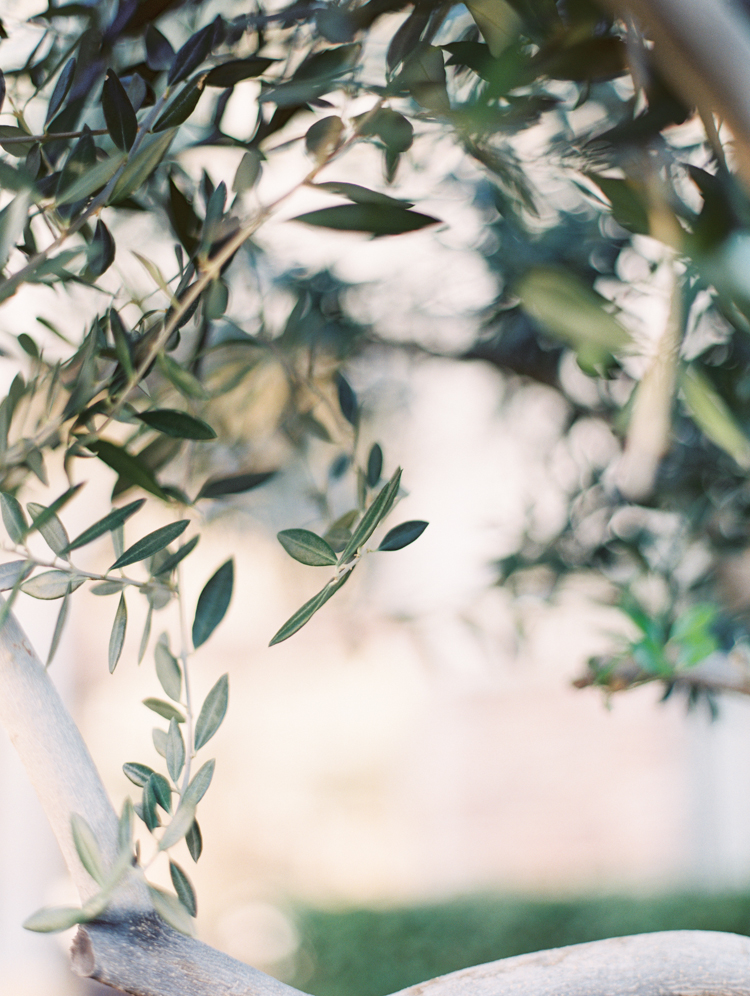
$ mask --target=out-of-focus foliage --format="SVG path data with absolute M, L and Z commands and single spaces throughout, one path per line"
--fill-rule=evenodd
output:
M 509 896 L 476 896 L 422 906 L 385 910 L 299 910 L 298 919 L 301 937 L 300 972 L 291 982 L 316 996 L 344 996 L 356 986 L 363 996 L 381 996 L 462 968 L 524 953 L 611 937 L 665 930 L 712 930 L 750 934 L 750 897 L 742 893 L 708 895 L 704 893 L 646 898 L 612 897 L 558 900 L 539 900 Z
M 738 653 L 746 634 L 746 601 L 722 589 L 722 564 L 749 544 L 750 392 L 748 378 L 750 203 L 731 169 L 731 144 L 705 108 L 702 119 L 661 74 L 652 41 L 634 21 L 613 19 L 591 0 L 351 0 L 297 3 L 272 9 L 244 4 L 142 1 L 50 3 L 33 21 L 36 45 L 4 63 L 0 89 L 0 303 L 44 285 L 85 300 L 93 315 L 72 331 L 38 315 L 38 335 L 26 330 L 7 340 L 19 370 L 0 406 L 0 493 L 11 561 L 0 568 L 3 589 L 61 601 L 53 653 L 75 588 L 95 580 L 97 595 L 119 595 L 109 647 L 110 671 L 120 660 L 128 618 L 125 590 L 139 590 L 150 606 L 139 656 L 149 647 L 152 614 L 179 596 L 179 568 L 198 540 L 182 534 L 229 497 L 257 487 L 322 440 L 331 447 L 327 483 L 315 489 L 320 529 L 284 529 L 280 542 L 303 565 L 330 567 L 334 577 L 273 636 L 274 644 L 294 634 L 346 582 L 399 497 L 401 471 L 385 464 L 381 447 L 360 441 L 362 413 L 344 367 L 383 340 L 347 310 L 347 288 L 334 272 L 288 272 L 265 251 L 264 228 L 300 190 L 320 202 L 284 224 L 356 238 L 409 238 L 442 222 L 399 194 L 400 168 L 430 159 L 437 134 L 461 151 L 483 179 L 460 186 L 464 202 L 483 217 L 485 239 L 480 251 L 499 288 L 476 342 L 455 360 L 491 362 L 518 388 L 536 381 L 563 398 L 566 418 L 560 446 L 579 446 L 578 472 L 566 480 L 567 521 L 552 534 L 530 529 L 499 564 L 499 580 L 510 585 L 542 566 L 549 589 L 573 571 L 597 571 L 631 622 L 633 635 L 614 659 L 594 663 L 589 679 L 614 689 L 649 679 L 689 687 L 691 695 L 727 684 L 700 670 L 721 648 Z M 164 851 L 184 836 L 196 861 L 202 845 L 194 810 L 210 782 L 209 761 L 190 779 L 192 757 L 216 732 L 227 708 L 228 683 L 221 678 L 195 717 L 188 691 L 187 656 L 209 638 L 229 607 L 234 570 L 228 561 L 207 581 L 193 615 L 192 644 L 173 653 L 165 636 L 153 651 L 157 676 L 170 701 L 147 698 L 145 705 L 169 725 L 153 732 L 170 778 L 132 762 L 125 769 L 144 794 L 135 809 Z M 113 509 L 71 540 L 60 515 L 93 459 L 117 471 Z M 130 251 L 150 281 L 146 297 L 133 292 L 119 269 L 127 222 L 138 215 L 173 239 L 174 261 L 152 260 L 148 245 Z M 170 873 L 178 898 L 153 890 L 155 906 L 183 930 L 196 904 L 188 878 L 179 867 Z M 50 453 L 60 455 L 71 485 L 44 505 L 19 502 L 27 478 L 47 484 Z M 172 519 L 146 535 L 123 537 L 139 488 Z M 107 533 L 115 549 L 110 570 L 96 577 L 74 566 L 70 554 Z M 382 184 L 354 184 L 340 165 L 355 145 L 382 163 Z M 243 138 L 224 122 L 236 86 L 255 80 Z M 381 552 L 396 551 L 419 537 L 425 522 L 397 523 L 378 543 Z M 233 181 L 215 184 L 204 165 L 217 148 L 238 156 Z M 333 510 L 328 486 L 349 474 L 350 507 Z M 288 181 L 282 159 L 291 144 L 304 151 L 307 165 Z M 42 563 L 25 542 L 39 531 L 53 556 Z M 261 195 L 260 178 L 277 176 L 274 195 Z M 145 581 L 120 571 L 145 564 Z M 124 813 L 123 854 L 130 846 Z

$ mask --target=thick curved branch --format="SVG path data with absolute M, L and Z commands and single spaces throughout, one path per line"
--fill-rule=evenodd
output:
M 653 56 L 673 86 L 705 115 L 715 111 L 728 123 L 735 137 L 735 149 L 740 169 L 746 184 L 750 185 L 750 20 L 739 7 L 721 0 L 598 0 L 614 16 L 633 15 L 648 31 L 654 42 Z
M 523 955 L 459 971 L 401 991 L 397 996 L 750 996 L 750 938 L 726 933 L 695 931 L 673 931 L 610 939 Z

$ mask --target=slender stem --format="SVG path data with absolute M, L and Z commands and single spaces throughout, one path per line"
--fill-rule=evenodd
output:
M 31 134 L 20 136 L 3 137 L 0 143 L 2 146 L 11 145 L 20 145 L 34 143 L 43 143 L 82 137 L 87 132 L 81 131 L 70 131 L 64 132 L 37 134 Z M 106 135 L 109 131 L 106 129 L 89 129 L 88 134 L 95 136 Z
M 99 581 L 122 583 L 140 588 L 148 588 L 152 582 L 143 582 L 127 577 L 121 573 L 116 576 L 87 571 L 74 566 L 71 561 L 56 557 L 53 561 L 44 561 L 32 555 L 27 549 L 15 547 L 9 548 L 3 544 L 2 549 L 16 554 L 20 553 L 26 561 L 36 567 L 44 567 L 57 570 L 71 575 Z M 166 588 L 170 586 L 166 585 L 162 586 Z M 58 562 L 63 559 L 63 563 Z

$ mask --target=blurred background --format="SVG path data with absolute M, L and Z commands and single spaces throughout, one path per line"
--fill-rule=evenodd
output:
M 402 162 L 397 190 L 446 224 L 392 240 L 307 230 L 284 220 L 318 202 L 304 189 L 263 230 L 247 255 L 253 279 L 233 286 L 226 323 L 253 335 L 269 332 L 278 348 L 257 358 L 212 408 L 210 422 L 242 442 L 224 453 L 225 472 L 248 465 L 275 473 L 261 487 L 199 508 L 202 538 L 185 575 L 189 603 L 227 556 L 236 557 L 236 585 L 229 614 L 211 641 L 194 655 L 193 679 L 200 699 L 224 671 L 230 674 L 230 712 L 209 750 L 218 767 L 201 819 L 205 849 L 199 865 L 179 854 L 197 887 L 199 938 L 316 996 L 381 996 L 446 971 L 531 950 L 645 930 L 699 928 L 750 932 L 750 706 L 740 697 L 688 703 L 652 684 L 610 697 L 599 688 L 573 688 L 591 658 L 615 653 L 638 634 L 613 591 L 632 588 L 645 605 L 663 604 L 665 575 L 686 564 L 685 591 L 711 573 L 694 541 L 703 527 L 649 501 L 636 508 L 643 549 L 657 551 L 636 580 L 603 555 L 632 528 L 612 529 L 603 497 L 623 449 L 605 402 L 634 383 L 627 365 L 598 382 L 571 344 L 564 349 L 507 300 L 507 273 L 518 254 L 521 194 L 498 190 L 443 134 L 427 132 L 420 157 Z M 668 308 L 661 244 L 619 226 L 537 151 L 592 113 L 572 106 L 571 84 L 559 81 L 559 128 L 520 138 L 512 148 L 543 204 L 527 253 L 547 261 L 555 239 L 626 312 L 624 322 L 647 341 Z M 134 790 L 121 771 L 125 761 L 159 764 L 142 699 L 160 693 L 149 657 L 135 664 L 146 607 L 133 602 L 124 656 L 112 677 L 103 665 L 115 604 L 80 590 L 53 666 L 54 678 L 79 724 L 116 807 Z M 70 979 L 64 958 L 70 935 L 52 939 L 23 932 L 19 923 L 41 905 L 76 902 L 40 810 L 5 736 L 0 732 L 0 975 L 3 991 L 16 996 L 94 994 L 95 987 Z M 404 494 L 389 522 L 428 519 L 426 533 L 406 551 L 369 556 L 343 591 L 288 643 L 267 647 L 277 628 L 328 579 L 324 571 L 290 561 L 274 535 L 292 526 L 319 530 L 350 507 L 357 491 L 351 458 L 362 463 L 374 442 L 383 446 L 385 478 L 402 465 Z M 0 318 L 3 339 L 38 330 L 37 315 L 75 336 L 98 305 L 85 290 L 37 287 L 5 302 Z M 330 349 L 358 400 L 357 431 L 337 408 L 329 376 L 321 399 L 292 404 L 284 364 L 290 351 L 313 343 Z M 147 275 L 128 250 L 143 250 L 168 273 L 175 235 L 153 216 L 123 210 L 115 223 L 118 276 L 137 300 L 153 292 Z M 663 481 L 663 494 L 705 489 L 683 457 L 726 469 L 730 461 L 682 420 L 675 431 L 682 453 Z M 186 148 L 177 154 L 180 183 L 231 182 L 243 150 Z M 98 463 L 62 518 L 72 535 L 106 512 L 116 475 Z M 58 606 L 19 596 L 18 616 L 43 660 L 52 636 Z M 226 134 L 244 135 L 260 83 L 236 85 L 221 122 Z M 299 141 L 278 152 L 285 165 L 258 187 L 261 203 L 307 168 Z M 364 145 L 340 163 L 335 179 L 381 184 L 381 165 Z M 34 4 L 8 0 L 13 46 L 34 45 L 42 28 L 23 23 Z M 703 346 L 725 341 L 727 329 L 708 306 L 692 315 Z M 733 561 L 722 576 L 727 602 L 743 603 L 745 561 Z M 107 537 L 81 551 L 81 567 L 104 571 L 113 558 Z M 702 143 L 689 120 L 679 141 L 686 157 Z M 141 531 L 163 524 L 158 507 L 139 514 Z M 623 81 L 617 78 L 598 104 L 603 120 Z M 10 347 L 0 369 L 9 385 L 19 360 Z M 155 620 L 153 639 L 174 622 L 170 609 Z M 194 128 L 205 128 L 212 109 L 200 104 Z M 47 491 L 32 482 L 25 498 L 42 501 Z M 12 61 L 20 50 L 1 43 L 0 56 Z M 729 515 L 726 492 L 712 506 Z M 386 42 L 369 39 L 376 59 Z

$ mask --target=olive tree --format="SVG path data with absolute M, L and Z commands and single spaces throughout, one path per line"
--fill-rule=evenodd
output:
M 269 358 L 283 370 L 287 391 L 276 422 L 295 453 L 320 436 L 338 446 L 332 477 L 352 476 L 353 506 L 318 530 L 286 528 L 278 539 L 297 562 L 331 569 L 328 583 L 269 638 L 272 645 L 293 636 L 345 584 L 366 554 L 399 550 L 420 537 L 423 520 L 382 525 L 400 497 L 401 468 L 386 467 L 382 446 L 360 447 L 358 401 L 345 374 L 346 361 L 383 341 L 345 312 L 332 274 L 326 287 L 280 271 L 264 252 L 263 229 L 301 190 L 319 196 L 321 205 L 285 222 L 380 238 L 403 238 L 441 222 L 397 194 L 402 163 L 430 156 L 436 134 L 450 141 L 485 172 L 481 189 L 462 191 L 484 209 L 497 240 L 484 254 L 498 277 L 498 296 L 477 342 L 461 358 L 489 360 L 511 375 L 547 382 L 567 398 L 574 421 L 588 416 L 616 429 L 624 440 L 618 464 L 571 498 L 569 526 L 541 553 L 529 537 L 500 569 L 507 579 L 529 564 L 608 571 L 620 604 L 643 634 L 582 679 L 616 689 L 649 679 L 691 691 L 746 690 L 739 624 L 721 654 L 710 571 L 679 575 L 679 550 L 704 533 L 718 556 L 722 536 L 741 537 L 750 449 L 745 366 L 750 315 L 747 259 L 750 29 L 741 10 L 717 1 L 524 0 L 301 2 L 280 9 L 153 0 L 50 5 L 35 15 L 36 45 L 2 69 L 0 303 L 21 294 L 31 313 L 40 283 L 87 301 L 93 316 L 73 333 L 43 316 L 15 337 L 16 374 L 0 407 L 0 500 L 8 559 L 0 567 L 0 716 L 36 787 L 81 898 L 81 907 L 40 910 L 25 925 L 51 932 L 79 924 L 72 954 L 73 970 L 134 995 L 280 993 L 291 988 L 194 940 L 195 894 L 188 875 L 169 853 L 183 838 L 195 862 L 203 849 L 197 810 L 212 782 L 213 762 L 201 753 L 228 711 L 229 676 L 222 676 L 201 704 L 190 696 L 190 660 L 231 608 L 233 561 L 218 565 L 194 606 L 185 605 L 181 586 L 202 516 L 225 497 L 261 487 L 278 468 L 254 464 L 249 444 L 221 418 L 223 399 L 240 397 L 250 373 Z M 148 608 L 138 656 L 151 655 L 165 697 L 145 700 L 162 723 L 153 732 L 164 770 L 127 760 L 124 770 L 138 796 L 115 814 L 84 743 L 11 610 L 19 592 L 60 603 L 48 666 L 64 631 L 69 601 L 83 584 L 114 606 L 107 667 L 118 666 L 128 623 L 128 600 L 142 595 Z M 690 932 L 618 939 L 471 968 L 414 988 L 419 993 L 750 992 L 750 941 L 729 935 Z M 670 300 L 650 351 L 642 349 L 618 291 L 628 283 L 620 265 L 628 253 L 646 260 L 649 280 L 659 274 Z M 134 294 L 118 268 L 125 222 L 136 212 L 171 233 L 175 248 L 170 268 L 131 248 L 152 284 L 148 296 Z M 84 484 L 92 460 L 116 471 L 112 508 L 71 539 L 65 509 Z M 611 521 L 626 508 L 643 517 L 652 508 L 678 508 L 684 528 L 671 560 L 655 563 L 648 529 L 611 531 Z M 381 190 L 336 175 L 354 146 L 383 161 Z M 232 188 L 188 167 L 219 147 L 236 150 Z M 234 87 L 257 80 L 244 137 L 224 125 Z M 637 575 L 660 570 L 669 596 L 657 615 L 637 600 Z M 68 486 L 43 504 L 23 500 L 31 476 L 47 487 L 53 461 L 63 464 Z M 263 313 L 262 294 L 283 287 L 297 298 L 282 328 Z M 583 544 L 580 511 L 593 496 L 609 530 L 596 544 Z M 112 564 L 103 574 L 81 568 L 78 551 L 95 541 L 112 543 Z M 568 210 L 546 197 L 540 167 L 559 176 L 579 200 Z M 176 632 L 151 640 L 152 617 L 176 601 L 181 622 Z M 707 487 L 721 494 L 722 530 L 711 532 L 700 498 Z M 278 164 L 289 146 L 304 146 L 308 165 L 291 180 Z M 149 884 L 146 865 L 168 860 L 173 894 Z M 138 512 L 148 500 L 161 510 L 163 526 L 139 530 Z M 133 820 L 142 821 L 154 846 L 143 859 L 133 842 Z M 562 373 L 571 359 L 589 388 L 583 400 Z M 519 137 L 536 129 L 543 152 L 524 160 Z M 232 296 L 256 302 L 256 313 L 239 321 Z M 278 173 L 273 195 L 261 184 Z

